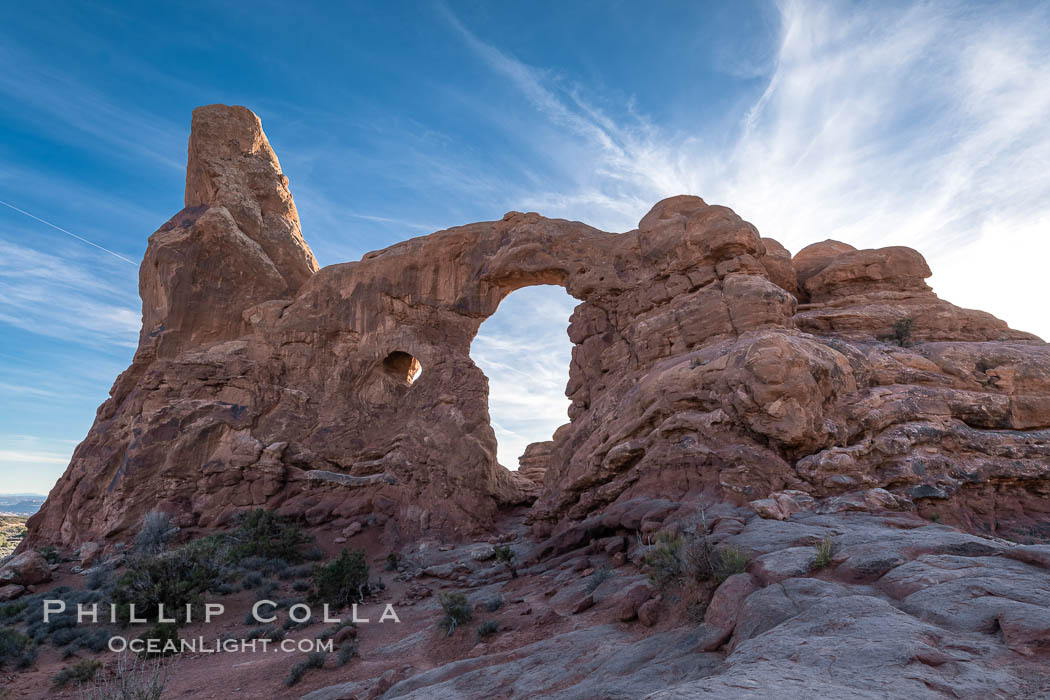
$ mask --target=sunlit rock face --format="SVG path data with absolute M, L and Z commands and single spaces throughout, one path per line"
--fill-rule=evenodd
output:
M 383 524 L 390 538 L 433 532 L 463 536 L 487 529 L 500 507 L 533 503 L 529 518 L 537 535 L 565 533 L 575 523 L 649 502 L 665 516 L 685 501 L 715 497 L 746 503 L 789 490 L 828 500 L 883 488 L 894 507 L 936 507 L 963 522 L 1019 522 L 1044 512 L 1050 466 L 1050 351 L 1045 343 L 981 312 L 964 310 L 938 299 L 924 281 L 931 273 L 919 252 L 904 247 L 861 251 L 833 240 L 813 245 L 794 256 L 726 208 L 686 195 L 658 202 L 633 231 L 613 235 L 580 223 L 520 213 L 414 238 L 350 262 L 319 269 L 303 237 L 287 181 L 255 115 L 243 108 L 212 105 L 194 111 L 184 208 L 152 236 L 139 274 L 144 316 L 139 348 L 41 512 L 30 521 L 31 541 L 73 543 L 125 536 L 150 508 L 169 510 L 183 526 L 217 527 L 239 509 L 263 506 L 316 523 L 360 521 Z M 522 475 L 499 466 L 487 408 L 488 381 L 469 356 L 472 337 L 508 293 L 534 284 L 558 284 L 580 302 L 571 318 L 570 423 L 526 455 Z

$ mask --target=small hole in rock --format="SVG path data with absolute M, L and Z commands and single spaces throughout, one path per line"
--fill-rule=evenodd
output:
M 401 351 L 393 351 L 384 359 L 383 364 L 384 369 L 390 376 L 407 385 L 411 385 L 418 377 L 421 371 L 421 365 L 417 359 L 409 353 Z

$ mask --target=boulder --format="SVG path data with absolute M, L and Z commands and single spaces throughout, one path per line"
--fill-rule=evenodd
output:
M 49 582 L 52 578 L 52 572 L 50 566 L 42 555 L 35 551 L 26 551 L 11 558 L 0 567 L 0 585 L 6 586 L 11 584 L 25 586 Z
M 618 620 L 625 622 L 633 620 L 637 617 L 639 608 L 651 598 L 653 594 L 653 588 L 647 584 L 639 584 L 629 589 L 621 595 L 617 603 L 616 614 Z

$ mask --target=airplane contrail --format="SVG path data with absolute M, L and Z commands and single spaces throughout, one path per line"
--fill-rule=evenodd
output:
M 1 204 L 13 210 L 51 227 L 76 239 L 103 251 L 121 260 L 133 265 L 138 265 L 135 262 L 115 252 L 69 231 L 4 201 L 0 199 Z

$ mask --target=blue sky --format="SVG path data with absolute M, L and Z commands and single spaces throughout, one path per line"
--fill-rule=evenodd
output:
M 149 235 L 181 207 L 190 109 L 218 102 L 250 106 L 259 116 L 291 182 L 306 237 L 322 265 L 348 260 L 411 236 L 520 209 L 585 221 L 609 231 L 627 231 L 661 197 L 687 192 L 732 208 L 793 251 L 829 236 L 862 247 L 902 244 L 919 248 L 932 264 L 935 291 L 956 304 L 990 310 L 1019 328 L 1050 337 L 1045 278 L 1050 231 L 1050 12 L 1045 3 L 783 3 L 622 2 L 434 3 L 32 3 L 6 9 L 0 28 L 0 199 L 116 253 L 110 254 L 0 205 L 0 492 L 49 490 L 134 349 L 139 323 L 137 267 L 116 256 L 140 261 Z M 573 302 L 558 288 L 532 288 L 512 294 L 479 333 L 472 354 L 491 378 L 491 406 L 503 464 L 514 466 L 519 450 L 565 421 L 568 344 L 563 331 Z

